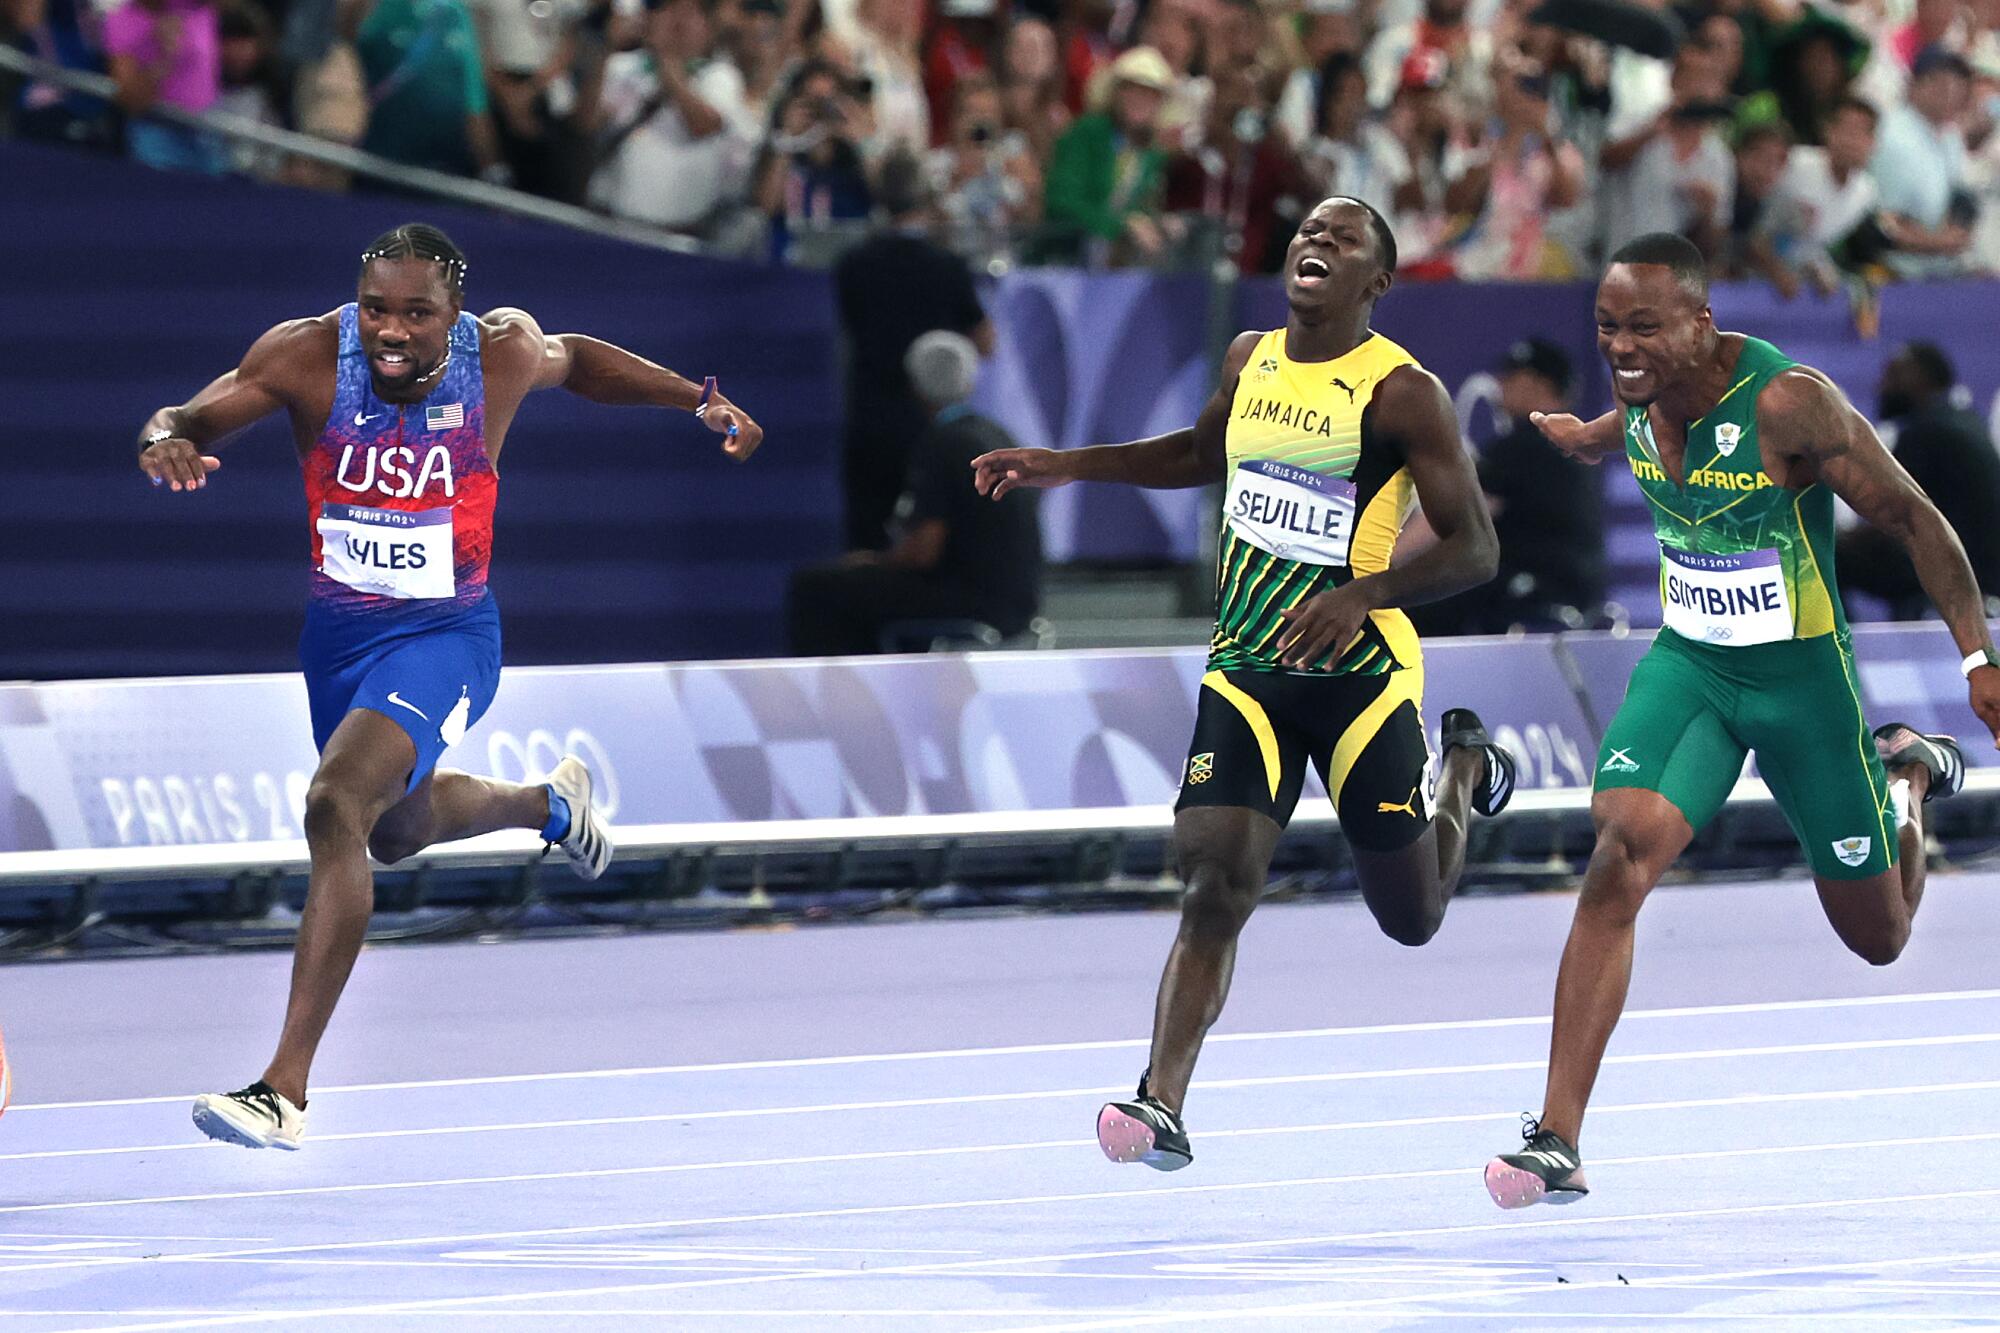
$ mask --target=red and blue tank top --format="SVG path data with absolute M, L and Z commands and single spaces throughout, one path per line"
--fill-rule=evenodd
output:
M 484 441 L 484 393 L 478 320 L 461 312 L 450 333 L 448 359 L 433 390 L 420 403 L 388 404 L 376 395 L 358 329 L 356 305 L 341 307 L 335 395 L 329 421 L 302 463 L 313 545 L 310 596 L 316 608 L 343 612 L 405 614 L 472 607 L 485 600 L 498 479 Z

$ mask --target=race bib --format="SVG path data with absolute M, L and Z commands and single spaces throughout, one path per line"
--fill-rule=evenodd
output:
M 1347 565 L 1355 518 L 1355 486 L 1352 482 L 1272 460 L 1247 460 L 1238 465 L 1230 484 L 1224 513 L 1231 530 L 1248 543 L 1280 557 L 1321 565 Z
M 384 510 L 327 503 L 318 520 L 324 574 L 347 586 L 364 593 L 406 599 L 442 599 L 456 594 L 452 510 L 446 507 L 415 511 Z
M 1664 623 L 1678 634 L 1693 641 L 1725 646 L 1748 646 L 1786 640 L 1793 636 L 1794 623 L 1778 551 L 1771 549 L 1724 555 L 1699 554 L 1663 548 L 1661 591 Z

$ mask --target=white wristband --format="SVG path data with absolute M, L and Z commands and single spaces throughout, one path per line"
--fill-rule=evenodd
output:
M 1964 657 L 1961 666 L 1961 672 L 1963 676 L 1969 679 L 1974 670 L 1983 666 L 2000 664 L 1993 661 L 1993 649 L 1982 649 Z

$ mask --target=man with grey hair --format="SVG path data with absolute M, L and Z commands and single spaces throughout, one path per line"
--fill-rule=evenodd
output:
M 1025 629 L 1038 607 L 1042 556 L 1036 496 L 1027 490 L 996 505 L 983 500 L 963 481 L 972 458 L 1014 444 L 1003 427 L 967 407 L 977 379 L 979 351 L 972 339 L 949 329 L 935 329 L 914 338 L 902 362 L 910 384 L 929 422 L 913 445 L 894 543 L 887 551 L 852 550 L 838 562 L 796 571 L 787 597 L 790 647 L 798 656 L 884 652 L 884 630 L 899 621 L 973 620 L 1010 635 Z

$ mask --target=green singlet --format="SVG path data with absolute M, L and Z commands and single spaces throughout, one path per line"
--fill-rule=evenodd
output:
M 1770 343 L 1745 337 L 1727 392 L 1707 415 L 1687 425 L 1685 455 L 1686 485 L 1677 485 L 1662 466 L 1646 408 L 1626 408 L 1625 455 L 1653 514 L 1662 560 L 1660 584 L 1664 627 L 1633 676 L 1599 753 L 1595 789 L 1641 788 L 1661 793 L 1698 832 L 1721 808 L 1750 753 L 1821 878 L 1869 878 L 1896 863 L 1896 819 L 1888 783 L 1865 718 L 1833 564 L 1833 495 L 1818 484 L 1791 491 L 1766 473 L 1758 439 L 1757 401 L 1766 384 L 1796 364 Z

